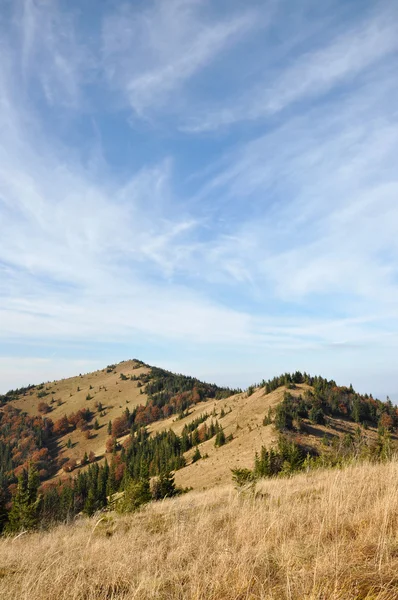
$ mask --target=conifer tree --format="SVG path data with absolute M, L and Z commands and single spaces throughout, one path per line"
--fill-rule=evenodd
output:
M 174 476 L 171 471 L 167 470 L 163 470 L 157 479 L 153 482 L 152 489 L 152 495 L 153 499 L 157 500 L 161 500 L 167 497 L 171 497 L 176 495 L 177 491 L 175 485 Z
M 198 447 L 197 445 L 194 453 L 192 457 L 192 461 L 193 463 L 198 461 L 199 459 L 200 461 L 201 455 L 200 451 Z
M 215 442 L 215 446 L 218 447 L 219 447 L 225 444 L 226 443 L 226 439 L 223 429 L 219 430 L 216 436 Z
M 34 529 L 37 525 L 40 500 L 37 493 L 40 481 L 38 473 L 34 467 L 30 467 L 28 473 L 25 469 L 18 478 L 17 490 L 12 503 L 12 507 L 9 516 L 9 521 L 7 525 L 7 530 L 13 532 L 24 530 L 29 530 Z

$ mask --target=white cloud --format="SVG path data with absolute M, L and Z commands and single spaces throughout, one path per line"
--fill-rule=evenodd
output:
M 92 79 L 96 66 L 88 40 L 82 40 L 78 37 L 76 24 L 77 12 L 62 10 L 58 2 L 51 2 L 28 0 L 17 0 L 14 7 L 14 29 L 9 33 L 14 36 L 13 43 L 14 47 L 19 44 L 18 52 L 21 59 L 21 67 L 23 86 L 23 90 L 27 95 L 29 90 L 39 86 L 48 104 L 77 109 L 83 101 L 82 87 L 85 82 Z
M 64 15 L 57 6 L 25 1 L 24 17 L 16 27 L 22 37 L 13 45 L 6 35 L 0 70 L 0 214 L 2 234 L 0 240 L 0 316 L 4 341 L 91 344 L 162 340 L 184 355 L 194 345 L 211 372 L 219 355 L 228 356 L 242 352 L 273 360 L 276 352 L 285 370 L 285 353 L 293 365 L 318 353 L 326 360 L 354 348 L 375 347 L 394 352 L 397 346 L 398 318 L 397 174 L 398 133 L 395 100 L 398 89 L 394 71 L 388 62 L 366 71 L 397 48 L 391 21 L 381 19 L 356 25 L 354 29 L 280 69 L 259 96 L 246 97 L 231 108 L 233 120 L 263 116 L 324 92 L 360 72 L 366 74 L 351 92 L 315 108 L 308 106 L 279 125 L 274 121 L 254 139 L 233 138 L 219 144 L 221 159 L 210 156 L 205 170 L 195 176 L 199 190 L 193 199 L 184 193 L 184 182 L 191 173 L 182 172 L 173 144 L 155 161 L 143 155 L 140 167 L 131 168 L 128 181 L 106 161 L 106 151 L 86 169 L 77 148 L 68 148 L 60 132 L 51 126 L 62 114 L 63 128 L 69 127 L 64 108 L 86 109 L 85 83 L 95 71 L 99 92 L 109 93 L 109 86 L 128 101 L 137 114 L 156 117 L 169 110 L 177 114 L 179 94 L 184 104 L 194 77 L 216 63 L 222 53 L 257 28 L 256 12 L 210 17 L 203 2 L 157 2 L 139 12 L 125 6 L 104 20 L 102 56 L 94 58 L 76 33 L 73 15 Z M 55 373 L 56 363 L 34 363 L 35 379 L 45 378 L 44 370 Z M 188 163 L 203 147 L 185 146 Z M 44 92 L 48 106 L 36 101 L 37 83 Z M 156 118 L 144 133 L 157 140 Z M 67 363 L 64 372 L 74 373 L 79 365 Z M 0 361 L 3 379 L 10 363 Z M 56 119 L 47 125 L 47 116 L 53 108 Z M 107 140 L 117 144 L 119 129 Z M 102 103 L 93 95 L 93 111 Z M 99 80 L 101 68 L 106 74 L 106 82 Z M 31 373 L 24 363 L 20 372 Z M 247 363 L 241 370 L 253 371 Z M 176 171 L 181 179 L 175 187 Z
M 336 35 L 327 45 L 323 44 L 318 48 L 303 52 L 298 51 L 298 56 L 291 60 L 291 65 L 281 70 L 278 64 L 273 64 L 273 53 L 262 62 L 262 72 L 256 74 L 261 83 L 253 83 L 249 91 L 234 98 L 233 102 L 223 100 L 223 107 L 213 111 L 208 109 L 183 126 L 183 130 L 192 133 L 211 130 L 231 125 L 240 121 L 254 120 L 272 115 L 297 102 L 323 95 L 342 83 L 352 83 L 357 75 L 398 50 L 398 39 L 396 33 L 397 9 L 392 5 L 387 5 L 383 11 L 379 11 L 364 19 L 348 30 Z M 299 36 L 297 41 L 303 44 Z
M 151 109 L 165 106 L 173 92 L 173 108 L 179 104 L 176 93 L 189 79 L 216 59 L 220 53 L 246 35 L 257 25 L 259 16 L 257 12 L 248 11 L 216 21 L 205 16 L 202 3 L 192 0 L 170 0 L 164 3 L 158 0 L 140 12 L 124 5 L 117 13 L 109 16 L 104 20 L 103 35 L 103 57 L 108 80 L 112 87 L 119 87 L 125 94 L 135 112 L 141 116 Z

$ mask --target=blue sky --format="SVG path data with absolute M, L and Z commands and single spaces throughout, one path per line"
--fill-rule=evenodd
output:
M 243 386 L 288 370 L 299 369 L 321 374 L 364 391 L 397 398 L 396 357 L 398 346 L 398 4 L 394 1 L 237 1 L 233 0 L 97 1 L 0 0 L 0 389 L 71 375 L 131 357 L 224 384 Z

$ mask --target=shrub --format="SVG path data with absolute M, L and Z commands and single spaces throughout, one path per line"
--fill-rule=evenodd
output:
M 242 487 L 252 482 L 254 478 L 253 472 L 249 469 L 245 468 L 236 468 L 231 470 L 232 474 L 232 478 L 235 484 L 238 488 Z
M 136 511 L 138 509 L 143 505 L 147 503 L 151 500 L 151 494 L 150 490 L 149 479 L 142 479 L 142 480 L 130 482 L 125 489 L 123 497 L 119 502 L 117 507 L 118 511 L 123 513 Z
M 51 408 L 49 404 L 45 402 L 40 402 L 37 408 L 39 413 L 45 414 L 49 413 L 51 410 Z

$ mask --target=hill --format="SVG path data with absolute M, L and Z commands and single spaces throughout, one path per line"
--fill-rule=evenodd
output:
M 178 498 L 150 504 L 134 515 L 87 518 L 43 532 L 0 540 L 0 595 L 3 600 L 46 600 L 59 599 L 116 600 L 131 598 L 138 600 L 245 600 L 395 600 L 398 596 L 397 516 L 398 512 L 398 464 L 395 460 L 385 464 L 361 464 L 338 470 L 319 470 L 281 479 L 261 480 L 257 485 L 257 493 L 239 493 L 230 486 L 222 486 L 203 492 L 192 492 Z
M 357 394 L 352 388 L 338 387 L 335 382 L 301 373 L 286 374 L 242 391 L 225 388 L 173 373 L 132 360 L 92 373 L 12 391 L 0 398 L 0 522 L 14 529 L 31 526 L 20 506 L 18 516 L 10 512 L 28 493 L 29 487 L 36 490 L 31 499 L 41 497 L 38 520 L 43 524 L 72 517 L 82 511 L 89 515 L 109 504 L 115 495 L 142 481 L 156 482 L 160 476 L 163 482 L 153 497 L 169 496 L 180 488 L 201 490 L 230 483 L 232 470 L 239 480 L 293 473 L 304 468 L 340 464 L 349 457 L 378 460 L 390 457 L 396 440 L 398 413 L 393 404 Z M 28 473 L 34 478 L 29 485 Z

